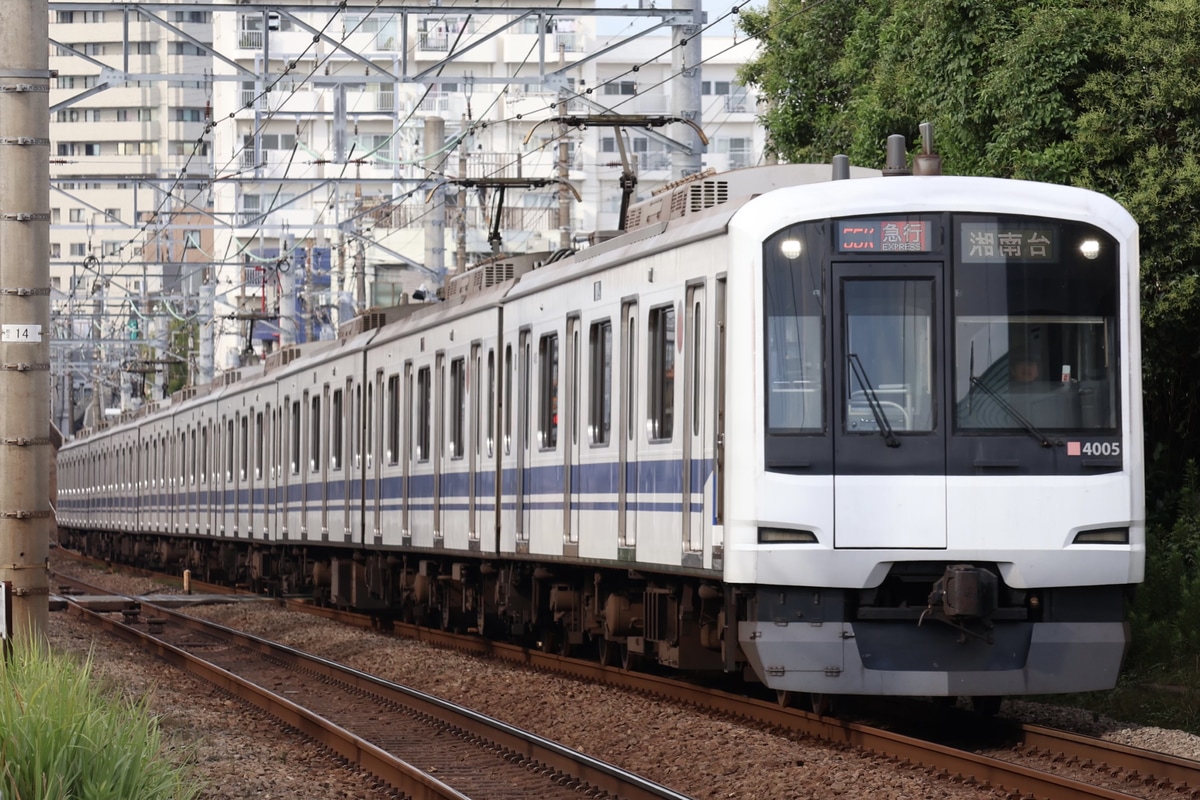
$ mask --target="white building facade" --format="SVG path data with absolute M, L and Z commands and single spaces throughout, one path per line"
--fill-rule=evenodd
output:
M 635 200 L 681 176 L 680 163 L 722 170 L 758 164 L 765 144 L 752 95 L 736 83 L 736 70 L 753 52 L 753 43 L 702 32 L 690 10 L 598 12 L 589 1 L 538 10 L 434 6 L 397 9 L 298 3 L 265 7 L 242 4 L 144 4 L 154 18 L 131 25 L 126 56 L 124 12 L 70 11 L 66 4 L 51 3 L 51 39 L 73 46 L 52 58 L 52 67 L 76 79 L 75 95 L 102 80 L 142 76 L 86 97 L 52 114 L 51 134 L 63 161 L 52 166 L 52 268 L 59 303 L 70 299 L 68 271 L 78 277 L 87 256 L 99 257 L 106 290 L 101 328 L 121 322 L 119 292 L 154 307 L 150 328 L 168 328 L 167 319 L 193 322 L 188 361 L 197 380 L 228 370 L 286 343 L 327 336 L 357 312 L 436 292 L 447 275 L 495 252 L 532 252 L 584 245 L 592 232 L 618 229 L 623 174 L 636 176 Z M 52 107 L 73 93 L 65 84 L 51 95 Z M 98 38 L 117 42 L 118 53 L 90 44 Z M 594 119 L 616 114 L 627 124 L 617 127 Z M 135 192 L 133 175 L 156 179 Z M 568 127 L 554 120 L 564 114 L 574 118 Z

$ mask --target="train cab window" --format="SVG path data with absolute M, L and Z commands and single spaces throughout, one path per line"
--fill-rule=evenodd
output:
M 818 224 L 792 226 L 777 233 L 764 243 L 763 268 L 767 407 L 766 412 L 768 433 L 778 435 L 823 433 L 825 429 L 824 388 L 825 384 L 825 363 L 823 301 L 825 290 L 822 266 L 827 246 L 823 246 L 822 226 Z
M 428 462 L 431 457 L 432 375 L 429 366 L 418 369 L 417 380 L 416 413 L 414 420 L 415 429 L 416 458 L 417 462 Z
M 608 445 L 611 436 L 612 378 L 612 323 L 608 320 L 591 324 L 589 331 L 589 396 L 588 400 L 589 418 L 589 439 L 593 446 Z
M 393 375 L 388 378 L 386 402 L 387 412 L 387 463 L 393 465 L 399 463 L 400 453 L 400 375 Z
M 559 351 L 557 334 L 548 334 L 541 337 L 539 341 L 539 395 L 538 418 L 539 445 L 542 450 L 554 449 L 557 445 L 558 425 L 558 373 Z
M 956 424 L 959 431 L 996 433 L 1029 429 L 1090 431 L 1115 430 L 1118 424 L 1119 360 L 1117 346 L 1119 282 L 1119 255 L 1115 240 L 1095 228 L 1080 223 L 1024 217 L 982 217 L 961 215 L 955 219 L 954 391 Z
M 332 392 L 330 431 L 331 440 L 330 445 L 330 465 L 333 470 L 340 470 L 343 464 L 344 432 L 345 428 L 344 407 L 344 394 L 340 388 Z
M 464 358 L 458 358 L 451 361 L 450 370 L 450 407 L 451 421 L 450 430 L 449 453 L 452 459 L 461 459 L 465 454 L 466 376 L 465 371 L 466 363 Z
M 649 310 L 648 347 L 649 351 L 647 383 L 647 420 L 648 434 L 651 441 L 669 441 L 673 434 L 674 402 L 674 369 L 676 341 L 675 309 L 672 305 Z
M 935 428 L 934 303 L 934 284 L 932 280 L 857 279 L 845 281 L 843 290 L 845 351 L 848 361 L 844 400 L 847 410 L 844 424 L 848 433 L 879 434 L 880 417 L 896 432 L 929 432 Z

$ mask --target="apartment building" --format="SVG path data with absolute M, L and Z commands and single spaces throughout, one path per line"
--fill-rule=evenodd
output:
M 601 16 L 590 0 L 574 0 L 533 15 L 433 5 L 422 11 L 302 3 L 264 7 L 244 4 L 200 10 L 146 4 L 148 17 L 133 11 L 57 11 L 51 2 L 51 67 L 60 73 L 50 105 L 77 100 L 52 112 L 52 268 L 56 305 L 105 309 L 88 317 L 90 336 L 104 346 L 129 349 L 130 309 L 153 314 L 139 332 L 152 331 L 161 344 L 167 320 L 202 320 L 213 341 L 213 367 L 219 374 L 288 341 L 327 336 L 356 311 L 435 293 L 449 273 L 495 252 L 531 252 L 583 245 L 591 232 L 618 229 L 622 172 L 634 173 L 639 198 L 679 176 L 680 145 L 698 145 L 689 126 L 676 122 L 654 127 L 557 124 L 551 117 L 602 114 L 670 116 L 700 99 L 693 115 L 709 140 L 698 165 L 723 170 L 756 164 L 764 145 L 752 97 L 734 78 L 753 45 L 706 33 L 701 39 L 699 69 L 683 75 L 667 12 Z M 169 355 L 195 360 L 197 351 Z

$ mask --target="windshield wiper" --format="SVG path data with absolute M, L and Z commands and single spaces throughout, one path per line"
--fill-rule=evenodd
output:
M 999 394 L 985 384 L 978 378 L 972 375 L 970 379 L 971 385 L 980 389 L 995 401 L 998 406 L 1021 424 L 1025 431 L 1037 439 L 1043 448 L 1062 444 L 1062 441 L 1052 441 L 1029 420 Z
M 848 359 L 855 376 L 863 388 L 870 408 L 876 421 L 878 430 L 885 440 L 887 446 L 891 448 L 899 447 L 901 443 L 895 434 L 888 420 L 877 395 L 868 378 L 860 359 L 856 353 L 848 354 Z

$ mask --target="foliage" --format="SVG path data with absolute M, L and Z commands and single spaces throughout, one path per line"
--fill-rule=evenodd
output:
M 1200 483 L 1190 459 L 1200 448 L 1200 147 L 1200 0 L 808 0 L 768 0 L 767 11 L 742 12 L 742 29 L 762 42 L 759 55 L 742 69 L 741 78 L 756 87 L 764 103 L 762 118 L 775 153 L 790 161 L 824 161 L 841 151 L 863 166 L 883 166 L 886 136 L 898 132 L 914 142 L 919 122 L 931 121 L 946 173 L 989 175 L 1073 184 L 1101 191 L 1123 202 L 1140 224 L 1142 343 L 1149 525 L 1146 582 L 1139 590 L 1133 613 L 1135 635 L 1131 664 L 1144 673 L 1173 668 L 1161 661 L 1167 652 L 1192 662 L 1200 651 Z
M 8 660 L 0 659 L 0 796 L 17 800 L 130 800 L 189 800 L 198 794 L 166 756 L 157 723 L 147 710 L 144 702 L 115 701 L 95 690 L 90 660 L 81 665 L 35 646 L 18 642 Z
M 193 342 L 198 341 L 198 326 L 196 322 L 186 322 L 172 319 L 168 329 L 168 352 L 177 356 L 178 360 L 174 360 L 167 366 L 167 393 L 171 394 L 188 385 L 189 377 L 189 360 L 193 347 Z

